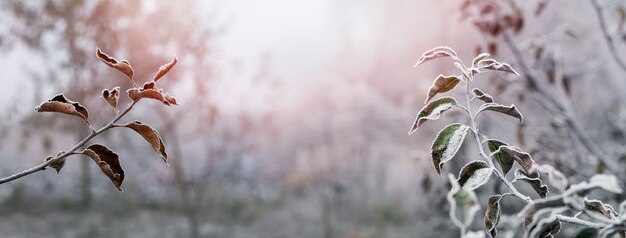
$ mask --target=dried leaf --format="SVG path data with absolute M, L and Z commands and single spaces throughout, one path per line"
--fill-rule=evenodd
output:
M 49 167 L 54 168 L 56 171 L 58 175 L 63 167 L 64 167 L 65 163 L 65 158 L 61 159 L 60 159 L 50 164 Z M 47 161 L 48 161 L 54 158 L 53 156 L 49 156 L 44 160 Z
M 497 150 L 490 155 L 491 158 L 501 152 L 503 156 L 507 156 L 506 160 L 513 160 L 517 162 L 521 166 L 525 173 L 530 174 L 533 172 L 533 167 L 536 165 L 530 154 L 524 152 L 519 148 L 514 146 L 510 146 L 500 145 Z
M 439 46 L 432 49 L 422 54 L 422 55 L 418 61 L 414 66 L 414 67 L 431 60 L 443 57 L 450 57 L 457 58 L 457 55 L 455 51 L 448 47 L 443 46 Z
M 541 198 L 545 198 L 547 195 L 548 191 L 548 187 L 542 183 L 538 173 L 531 174 L 527 174 L 527 173 L 520 169 L 515 170 L 515 177 L 513 181 L 512 182 L 520 181 L 520 180 L 525 182 L 531 185 L 531 186 L 538 194 Z
M 171 105 L 178 105 L 177 102 L 176 98 L 172 96 L 168 93 L 165 93 L 163 96 L 166 103 L 166 104 Z
M 480 210 L 480 206 L 477 199 L 476 194 L 471 190 L 467 190 L 462 188 L 456 181 L 456 180 L 452 174 L 449 174 L 449 179 L 452 184 L 452 188 L 447 195 L 447 199 L 450 205 L 450 210 L 449 215 L 454 224 L 464 230 L 467 227 L 471 224 L 473 220 L 476 213 Z
M 456 123 L 447 126 L 439 132 L 431 147 L 431 158 L 436 171 L 441 176 L 441 169 L 444 163 L 452 159 L 459 150 L 468 131 L 471 127 Z
M 585 198 L 583 203 L 586 210 L 597 213 L 607 218 L 612 219 L 619 217 L 619 214 L 608 204 L 604 204 L 602 201 L 598 200 L 589 199 Z
M 82 153 L 89 157 L 98 165 L 101 170 L 111 181 L 116 187 L 119 191 L 123 191 L 121 187 L 125 176 L 124 171 L 120 165 L 119 156 L 104 145 L 96 144 L 92 144 L 85 149 Z
M 450 91 L 456 87 L 462 80 L 461 77 L 453 75 L 451 76 L 445 76 L 441 74 L 434 80 L 434 81 L 428 92 L 428 95 L 424 103 L 426 103 L 431 100 L 434 96 L 440 93 L 444 93 Z
M 119 95 L 120 87 L 115 87 L 111 90 L 105 89 L 102 91 L 102 98 L 107 102 L 115 109 L 119 100 Z
M 160 67 L 158 71 L 154 77 L 153 80 L 155 82 L 157 81 L 171 70 L 176 64 L 178 60 L 176 57 L 174 57 L 171 62 L 168 63 L 161 66 Z
M 556 215 L 568 209 L 567 208 L 559 207 L 549 207 L 547 208 L 543 208 L 532 214 L 532 218 L 528 220 L 528 215 L 527 215 L 525 224 L 525 228 L 526 232 L 524 237 L 528 238 L 532 237 L 545 238 L 551 238 L 559 232 L 561 228 L 561 223 L 557 220 Z
M 486 53 L 481 53 L 472 60 L 472 66 L 473 68 L 478 66 L 478 63 L 482 60 L 490 56 L 490 54 Z
M 488 148 L 492 154 L 491 156 L 500 166 L 502 170 L 504 175 L 506 175 L 511 169 L 515 160 L 514 158 L 507 153 L 503 151 L 498 151 L 501 145 L 502 146 L 507 146 L 507 144 L 501 141 L 492 139 L 486 141 Z M 497 151 L 499 152 L 497 153 L 493 153 Z
M 416 117 L 412 127 L 408 133 L 410 135 L 415 132 L 418 128 L 420 126 L 424 123 L 429 120 L 436 120 L 440 118 L 443 112 L 457 105 L 457 103 L 455 99 L 451 97 L 444 97 L 431 102 L 427 105 L 423 107 Z
M 492 238 L 495 238 L 497 234 L 497 229 L 496 227 L 499 222 L 500 218 L 501 208 L 500 210 L 500 205 L 499 203 L 502 197 L 502 195 L 493 195 L 489 197 L 488 202 L 487 211 L 486 209 L 484 220 L 484 225 L 487 232 Z
M 495 103 L 488 103 L 481 105 L 475 115 L 475 116 L 479 114 L 481 112 L 486 110 L 498 112 L 512 116 L 518 118 L 520 121 L 520 123 L 523 123 L 523 116 L 515 106 L 516 105 L 512 104 L 509 106 L 507 106 Z
M 508 64 L 504 63 L 500 63 L 492 59 L 484 59 L 480 61 L 479 61 L 476 67 L 480 70 L 491 70 L 502 71 L 512 73 L 518 75 L 520 75 Z
M 134 72 L 130 64 L 126 60 L 118 61 L 115 58 L 111 57 L 104 53 L 98 48 L 96 54 L 99 59 L 107 65 L 118 70 L 124 74 L 132 81 Z
M 549 165 L 542 165 L 540 166 L 536 166 L 535 168 L 538 172 L 543 173 L 548 175 L 548 184 L 556 188 L 561 192 L 565 191 L 568 185 L 568 181 L 564 174 L 553 167 Z
M 177 105 L 176 99 L 168 93 L 164 93 L 162 89 L 157 89 L 155 81 L 151 81 L 146 83 L 140 88 L 132 88 L 127 91 L 129 98 L 135 101 L 145 98 L 154 99 L 159 101 L 163 103 L 168 106 L 173 105 Z
M 469 190 L 473 190 L 485 184 L 489 179 L 492 173 L 492 170 L 487 163 L 483 161 L 479 161 L 475 160 L 465 165 L 461 170 L 459 176 L 458 182 L 462 188 Z
M 490 95 L 485 93 L 481 90 L 477 88 L 474 88 L 472 91 L 473 95 L 480 100 L 486 103 L 493 103 L 493 99 Z
M 151 127 L 139 121 L 132 121 L 123 126 L 132 129 L 141 135 L 145 139 L 149 142 L 154 150 L 159 153 L 163 160 L 167 163 L 167 154 L 165 151 L 165 147 L 162 139 L 159 135 L 158 132 Z
M 54 97 L 48 101 L 41 104 L 34 109 L 38 112 L 56 112 L 63 113 L 76 116 L 82 119 L 89 124 L 88 120 L 89 114 L 87 109 L 79 103 L 72 101 L 67 98 L 62 94 L 59 94 Z

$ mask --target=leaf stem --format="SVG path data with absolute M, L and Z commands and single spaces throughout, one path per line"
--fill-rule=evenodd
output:
M 595 228 L 602 228 L 606 225 L 599 223 L 583 220 L 578 218 L 561 215 L 556 215 L 556 219 L 560 221 L 578 225 L 583 226 Z
M 115 123 L 118 121 L 131 110 L 136 104 L 140 100 L 135 100 L 123 111 L 119 114 L 111 121 L 109 123 L 98 130 L 92 130 L 90 134 L 65 153 L 58 156 L 43 163 L 33 167 L 9 176 L 0 179 L 0 185 L 20 178 L 34 173 L 43 170 L 50 165 L 73 154 L 80 154 L 75 152 L 93 138 L 109 129 L 113 128 Z

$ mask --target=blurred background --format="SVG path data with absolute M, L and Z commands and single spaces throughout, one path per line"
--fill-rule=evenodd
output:
M 359 0 L 320 0 L 314 1 L 264 0 L 194 1 L 54 0 L 30 1 L 8 0 L 0 2 L 0 174 L 4 177 L 33 166 L 80 141 L 90 130 L 75 117 L 51 113 L 34 113 L 33 107 L 61 92 L 89 108 L 93 124 L 102 126 L 116 115 L 99 96 L 102 89 L 121 86 L 123 91 L 132 86 L 125 76 L 101 63 L 95 56 L 96 47 L 133 65 L 138 83 L 149 81 L 159 67 L 177 55 L 179 63 L 159 84 L 174 95 L 182 105 L 170 107 L 145 99 L 123 121 L 139 119 L 161 132 L 170 156 L 170 166 L 165 165 L 142 138 L 128 130 L 112 130 L 93 140 L 107 145 L 119 154 L 126 175 L 121 194 L 87 157 L 71 156 L 59 176 L 51 169 L 0 186 L 0 237 L 343 237 L 347 238 L 402 237 L 458 237 L 458 231 L 448 217 L 446 176 L 437 176 L 429 159 L 431 140 L 446 123 L 468 121 L 459 111 L 447 111 L 444 119 L 426 124 L 410 137 L 406 133 L 423 104 L 428 87 L 439 73 L 453 74 L 456 68 L 446 59 L 412 68 L 423 52 L 438 45 L 452 46 L 467 63 L 479 52 L 490 52 L 496 60 L 510 63 L 522 76 L 491 73 L 481 75 L 474 83 L 503 104 L 515 103 L 526 117 L 522 126 L 512 117 L 489 114 L 479 119 L 482 132 L 530 151 L 538 163 L 552 165 L 566 174 L 573 184 L 588 179 L 593 173 L 613 173 L 626 182 L 626 63 L 625 5 L 622 1 L 608 0 L 473 0 L 469 1 Z M 467 145 L 443 171 L 456 174 L 467 161 L 479 159 L 475 148 Z M 493 181 L 476 190 L 484 210 L 487 196 L 505 189 Z M 503 211 L 510 214 L 522 208 L 516 200 L 503 200 Z M 619 195 L 591 194 L 616 206 L 624 197 Z M 560 237 L 571 237 L 578 227 L 565 224 Z M 483 230 L 481 209 L 470 230 Z M 529 187 L 519 185 L 522 190 L 536 197 Z M 511 223 L 518 236 L 522 234 L 518 224 Z M 129 103 L 123 92 L 121 106 Z M 460 90 L 447 94 L 461 97 Z

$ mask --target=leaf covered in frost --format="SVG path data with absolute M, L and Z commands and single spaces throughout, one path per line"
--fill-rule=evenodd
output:
M 507 153 L 503 151 L 498 151 L 501 145 L 502 146 L 507 146 L 507 144 L 501 141 L 493 139 L 491 139 L 486 141 L 489 150 L 492 154 L 491 156 L 500 166 L 502 170 L 504 175 L 508 174 L 508 173 L 511 169 L 514 163 L 515 159 Z M 493 153 L 497 151 L 499 152 L 497 153 Z
M 97 57 L 108 66 L 116 69 L 124 74 L 132 81 L 134 72 L 130 64 L 125 60 L 119 61 L 114 58 L 109 56 L 103 52 L 98 48 L 96 52 Z
M 542 183 L 541 179 L 539 178 L 539 174 L 535 172 L 535 173 L 528 174 L 522 170 L 518 168 L 515 172 L 515 177 L 513 181 L 511 182 L 522 181 L 523 181 L 527 183 L 538 193 L 541 198 L 545 198 L 547 195 L 548 191 L 548 187 Z
M 89 115 L 88 110 L 83 106 L 80 103 L 72 101 L 66 98 L 63 94 L 59 94 L 54 97 L 46 102 L 43 103 L 34 109 L 38 112 L 57 112 L 71 115 L 76 116 L 82 119 L 88 123 L 88 119 Z
M 451 57 L 456 58 L 457 56 L 456 52 L 450 48 L 448 47 L 443 46 L 439 46 L 432 49 L 422 54 L 422 55 L 414 67 L 431 60 L 443 57 Z
M 462 124 L 456 123 L 447 126 L 439 132 L 431 147 L 431 158 L 436 171 L 440 176 L 443 164 L 453 158 L 460 148 L 467 133 L 470 127 Z
M 486 103 L 493 103 L 493 99 L 490 95 L 485 93 L 481 90 L 477 88 L 474 88 L 472 91 L 473 95 L 478 99 Z
M 104 145 L 96 144 L 92 144 L 85 149 L 82 153 L 90 158 L 98 165 L 101 170 L 111 181 L 119 191 L 123 191 L 121 187 L 125 176 L 124 171 L 120 165 L 119 156 Z
M 433 82 L 433 83 L 428 92 L 428 95 L 425 101 L 425 103 L 426 103 L 431 100 L 434 96 L 440 93 L 444 93 L 450 91 L 456 87 L 462 80 L 461 77 L 455 75 L 447 76 L 440 74 Z
M 120 87 L 115 87 L 111 90 L 105 89 L 102 91 L 102 98 L 114 108 L 116 108 L 117 104 L 119 100 L 119 95 Z
M 162 139 L 158 133 L 158 132 L 148 125 L 144 124 L 139 121 L 132 121 L 123 126 L 132 129 L 142 136 L 145 140 L 149 142 L 154 150 L 159 153 L 163 160 L 167 163 L 167 158 L 168 160 L 167 154 L 165 151 L 165 146 Z
M 457 105 L 457 103 L 455 99 L 451 97 L 445 97 L 433 101 L 423 107 L 417 115 L 412 127 L 411 128 L 408 133 L 410 135 L 416 131 L 422 124 L 429 120 L 436 120 L 440 118 L 443 112 Z
M 464 230 L 467 227 L 471 224 L 473 220 L 476 213 L 480 210 L 480 206 L 477 199 L 476 194 L 471 190 L 467 190 L 462 188 L 457 182 L 453 174 L 449 174 L 449 179 L 452 186 L 451 190 L 447 193 L 447 199 L 450 205 L 450 210 L 449 215 L 454 224 Z
M 497 229 L 496 227 L 499 222 L 500 218 L 501 209 L 500 208 L 500 201 L 503 195 L 493 195 L 489 197 L 488 202 L 487 209 L 485 213 L 484 221 L 484 225 L 486 230 L 490 237 L 495 238 L 497 234 Z
M 459 176 L 458 182 L 463 189 L 473 190 L 485 184 L 489 179 L 492 173 L 492 170 L 487 163 L 483 161 L 479 161 L 475 160 L 465 165 L 461 170 Z
M 477 115 L 481 112 L 486 110 L 498 112 L 509 115 L 515 117 L 519 119 L 521 124 L 523 121 L 523 116 L 515 106 L 516 105 L 512 104 L 509 106 L 507 106 L 495 103 L 487 103 L 482 105 L 481 105 L 475 115 Z
M 168 63 L 161 66 L 156 74 L 153 79 L 153 81 L 157 81 L 166 74 L 175 66 L 178 61 L 179 60 L 175 57 L 174 57 L 171 62 Z

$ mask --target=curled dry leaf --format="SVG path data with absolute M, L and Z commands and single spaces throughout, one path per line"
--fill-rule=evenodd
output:
M 490 59 L 483 59 L 478 62 L 476 66 L 479 70 L 491 70 L 502 71 L 512 73 L 518 75 L 519 75 L 509 64 L 497 62 L 496 60 Z
M 167 158 L 168 160 L 167 154 L 165 150 L 165 146 L 162 139 L 159 135 L 158 132 L 151 127 L 139 121 L 132 121 L 123 126 L 132 129 L 141 135 L 145 139 L 149 142 L 154 150 L 159 153 L 163 160 L 167 163 Z
M 158 89 L 154 81 L 151 81 L 144 84 L 142 88 L 132 88 L 127 91 L 128 95 L 132 100 L 136 101 L 142 98 L 147 98 L 154 99 L 160 101 L 166 105 L 170 106 L 171 105 L 178 105 L 176 99 L 168 93 L 164 93 L 162 89 Z
M 480 112 L 488 110 L 491 111 L 499 112 L 505 114 L 518 118 L 520 121 L 520 123 L 523 123 L 523 116 L 515 106 L 516 105 L 512 104 L 509 106 L 507 106 L 495 103 L 487 103 L 482 105 L 481 105 L 475 115 L 475 116 L 479 114 Z
M 107 65 L 111 67 L 116 69 L 124 74 L 134 83 L 133 78 L 134 71 L 133 70 L 130 64 L 125 60 L 119 61 L 114 58 L 109 56 L 103 52 L 98 48 L 96 52 L 97 57 L 103 62 Z
M 60 159 L 50 164 L 49 167 L 54 168 L 56 171 L 58 175 L 63 167 L 64 167 L 65 163 L 65 158 L 61 159 Z M 54 159 L 54 157 L 53 156 L 49 156 L 44 160 L 47 161 Z
M 467 133 L 470 128 L 469 126 L 457 123 L 447 126 L 439 132 L 431 147 L 431 159 L 437 173 L 441 176 L 441 171 L 443 164 L 453 158 L 460 148 Z
M 584 208 L 589 211 L 593 212 L 598 213 L 603 216 L 610 219 L 615 219 L 620 216 L 619 215 L 609 204 L 606 204 L 599 200 L 589 199 L 585 198 L 583 204 L 584 202 Z
M 440 93 L 444 93 L 450 91 L 456 87 L 462 80 L 461 77 L 455 75 L 449 76 L 445 76 L 441 74 L 434 80 L 434 81 L 432 86 L 430 87 L 427 98 L 426 97 L 425 103 L 426 103 L 431 100 L 434 96 Z
M 491 139 L 486 141 L 489 150 L 492 154 L 491 156 L 500 166 L 502 170 L 504 175 L 508 174 L 508 173 L 511 169 L 515 160 L 505 152 L 503 151 L 498 151 L 501 145 L 502 146 L 507 146 L 507 144 L 503 142 L 498 140 Z M 493 153 L 497 151 L 499 152 L 497 153 Z
M 416 117 L 412 127 L 408 133 L 410 135 L 415 132 L 418 128 L 420 126 L 428 120 L 436 120 L 440 118 L 443 112 L 457 105 L 456 99 L 449 97 L 444 97 L 431 102 L 427 105 L 423 107 Z
M 548 187 L 542 183 L 538 173 L 534 173 L 528 174 L 522 170 L 518 168 L 515 172 L 515 177 L 513 181 L 511 182 L 522 181 L 523 181 L 529 184 L 538 194 L 541 198 L 545 198 L 547 195 L 548 191 Z
M 100 144 L 92 144 L 85 149 L 82 153 L 90 158 L 98 165 L 101 170 L 111 181 L 119 191 L 123 191 L 121 187 L 125 176 L 124 171 L 120 165 L 119 156 L 114 152 L 105 146 Z
M 529 214 L 527 212 L 525 219 L 524 225 L 525 231 L 525 238 L 538 237 L 552 237 L 560 231 L 561 225 L 556 216 L 567 209 L 563 207 L 553 207 L 542 208 L 537 210 Z
M 422 55 L 418 61 L 414 66 L 414 67 L 431 60 L 443 57 L 450 57 L 457 58 L 457 55 L 455 51 L 448 47 L 444 46 L 440 46 L 432 49 L 422 54 Z
M 485 102 L 486 103 L 493 103 L 493 99 L 490 95 L 485 93 L 481 90 L 477 88 L 474 88 L 472 91 L 473 95 L 480 100 Z
M 171 62 L 168 63 L 161 66 L 160 67 L 158 71 L 154 77 L 153 80 L 155 82 L 157 81 L 171 70 L 176 64 L 178 60 L 176 57 L 174 57 Z
M 56 112 L 63 113 L 76 116 L 82 119 L 89 124 L 88 120 L 89 114 L 87 109 L 79 103 L 72 101 L 67 98 L 62 94 L 59 94 L 54 97 L 48 101 L 41 104 L 34 109 L 38 112 Z
M 453 175 L 449 173 L 448 177 L 452 186 L 451 190 L 447 193 L 447 199 L 450 205 L 450 210 L 449 215 L 454 224 L 461 228 L 463 230 L 471 224 L 473 220 L 476 213 L 480 210 L 480 206 L 476 194 L 471 190 L 467 190 L 462 188 L 457 182 Z
M 568 181 L 565 175 L 561 172 L 557 170 L 553 167 L 549 165 L 539 165 L 541 166 L 536 166 L 535 168 L 538 172 L 543 173 L 548 175 L 548 184 L 549 184 L 553 187 L 562 192 L 565 191 L 568 185 Z
M 472 68 L 477 67 L 479 62 L 484 59 L 490 56 L 490 54 L 486 53 L 481 53 L 472 60 Z
M 105 89 L 102 91 L 102 98 L 114 108 L 116 108 L 117 104 L 119 100 L 119 95 L 120 87 L 118 86 L 119 87 L 115 87 L 111 90 Z
M 485 213 L 484 221 L 484 225 L 486 230 L 490 237 L 495 238 L 497 234 L 497 229 L 496 227 L 499 222 L 500 218 L 501 209 L 500 208 L 500 201 L 503 195 L 493 195 L 489 197 L 488 202 L 487 209 Z
M 458 182 L 463 189 L 473 190 L 487 183 L 492 173 L 492 170 L 487 163 L 483 161 L 479 161 L 475 160 L 465 165 L 461 170 L 459 175 Z

